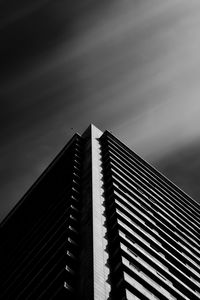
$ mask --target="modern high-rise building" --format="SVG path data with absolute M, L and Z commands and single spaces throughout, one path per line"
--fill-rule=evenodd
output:
M 126 146 L 108 131 L 103 132 L 91 125 L 82 135 L 75 134 L 72 138 L 2 223 L 1 228 L 1 245 L 3 252 L 1 270 L 3 275 L 1 280 L 0 299 L 18 300 L 57 299 L 105 300 L 126 299 L 153 299 L 177 300 L 186 299 L 195 300 L 200 299 L 200 205 L 192 199 Z

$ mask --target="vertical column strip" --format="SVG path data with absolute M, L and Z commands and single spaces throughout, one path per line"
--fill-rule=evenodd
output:
M 94 295 L 95 300 L 105 300 L 109 298 L 110 286 L 107 281 L 108 281 L 109 270 L 107 266 L 108 254 L 106 251 L 107 241 L 105 237 L 106 233 L 106 229 L 104 225 L 105 221 L 104 211 L 105 209 L 104 204 L 103 187 L 103 183 L 102 176 L 103 178 L 101 163 L 101 153 L 99 139 L 102 134 L 102 132 L 98 129 L 95 126 L 91 125 L 91 136 L 92 158 L 92 202 L 93 224 L 93 257 Z

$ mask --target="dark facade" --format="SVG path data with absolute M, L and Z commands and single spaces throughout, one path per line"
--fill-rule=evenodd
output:
M 92 125 L 81 135 L 75 134 L 65 147 L 2 223 L 1 228 L 2 261 L 1 265 L 2 275 L 0 294 L 0 299 L 93 299 L 97 300 L 114 299 L 200 299 L 200 237 L 199 233 L 200 213 L 200 205 L 188 196 L 111 134 L 107 131 L 102 132 Z

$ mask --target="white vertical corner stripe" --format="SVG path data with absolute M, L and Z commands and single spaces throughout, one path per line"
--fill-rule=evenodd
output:
M 92 159 L 92 192 L 93 226 L 93 242 L 94 276 L 94 300 L 104 300 L 108 299 L 110 290 L 110 286 L 107 282 L 108 278 L 109 270 L 106 266 L 108 255 L 106 251 L 107 240 L 105 239 L 106 229 L 104 225 L 105 220 L 105 216 L 103 214 L 105 209 L 103 205 L 104 198 L 103 193 L 103 182 L 102 178 L 103 176 L 102 172 L 101 159 L 101 151 L 100 146 L 99 139 L 102 134 L 102 132 L 93 125 L 91 125 L 91 137 Z

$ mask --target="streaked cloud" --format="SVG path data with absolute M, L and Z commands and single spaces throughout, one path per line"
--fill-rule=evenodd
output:
M 165 1 L 148 0 L 134 1 L 129 0 L 121 1 L 39 1 L 34 4 L 22 1 L 11 10 L 7 5 L 1 29 L 2 47 L 1 51 L 2 77 L 0 84 L 1 103 L 0 120 L 2 143 L 0 154 L 1 167 L 0 172 L 1 183 L 0 188 L 3 215 L 15 203 L 75 131 L 81 132 L 91 122 L 103 129 L 109 129 L 140 154 L 150 161 L 164 165 L 165 158 L 194 142 L 199 140 L 200 106 L 199 96 L 200 92 L 200 38 L 199 34 L 200 22 L 200 2 L 196 0 L 186 1 L 175 0 Z

